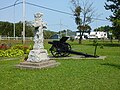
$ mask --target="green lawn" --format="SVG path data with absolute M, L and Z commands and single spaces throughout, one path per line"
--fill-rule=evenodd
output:
M 104 45 L 103 49 L 100 48 L 100 46 L 98 46 L 97 51 L 97 55 L 107 56 L 108 57 L 104 60 L 79 60 L 56 60 L 62 64 L 58 66 L 58 67 L 46 69 L 38 70 L 31 70 L 19 69 L 15 68 L 15 65 L 20 63 L 21 61 L 21 59 L 15 60 L 0 60 L 0 90 L 119 90 L 120 88 L 120 47 L 118 43 L 119 42 L 113 42 L 113 44 L 112 44 L 109 42 L 99 42 L 98 41 L 99 45 Z M 79 51 L 91 54 L 93 54 L 94 50 L 94 45 L 93 47 L 92 42 L 87 41 L 83 41 L 83 44 L 79 46 L 77 42 L 69 42 L 72 46 L 73 50 Z M 50 45 L 46 44 L 45 43 L 45 48 L 48 49 L 50 48 Z M 47 43 L 47 42 L 48 41 L 44 42 Z

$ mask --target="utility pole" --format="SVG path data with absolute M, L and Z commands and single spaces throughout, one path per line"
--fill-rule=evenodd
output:
M 61 34 L 62 28 L 61 19 L 60 21 L 60 39 L 62 36 L 62 32 Z
M 17 2 L 18 1 L 20 0 L 16 0 L 14 4 L 14 34 L 13 35 L 15 40 L 16 35 L 15 37 L 16 33 L 15 35 L 16 31 L 15 20 L 15 6 Z
M 13 34 L 15 40 L 15 3 L 14 5 L 14 36 Z
M 25 0 L 23 0 L 23 34 L 22 32 L 23 38 L 23 45 L 25 42 Z

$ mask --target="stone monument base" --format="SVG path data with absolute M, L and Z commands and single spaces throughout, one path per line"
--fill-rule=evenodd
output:
M 28 61 L 22 62 L 18 65 L 16 65 L 17 68 L 21 68 L 30 69 L 38 69 L 47 68 L 51 68 L 59 65 L 61 63 L 54 61 L 56 60 L 46 60 L 48 61 L 35 62 L 26 62 Z
M 37 62 L 49 60 L 48 54 L 46 49 L 41 49 L 37 50 L 31 50 L 28 56 L 28 57 L 27 61 L 30 62 Z

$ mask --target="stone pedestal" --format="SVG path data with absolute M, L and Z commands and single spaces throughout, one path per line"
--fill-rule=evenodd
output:
M 30 62 L 37 62 L 44 61 L 45 59 L 45 61 L 48 60 L 49 60 L 48 53 L 47 55 L 47 50 L 43 49 L 39 49 L 41 50 L 31 50 L 28 56 L 28 57 L 27 61 Z
M 61 63 L 54 61 L 56 60 L 50 60 L 49 56 L 48 58 L 47 50 L 43 49 L 39 49 L 41 50 L 31 50 L 28 56 L 28 57 L 27 61 L 23 62 L 19 63 L 21 64 L 16 65 L 17 68 L 33 69 L 37 69 L 48 68 L 55 67 L 59 65 Z
M 39 69 L 50 68 L 58 66 L 60 63 L 55 61 L 56 60 L 48 60 L 48 61 L 34 62 L 26 62 L 28 61 L 22 62 L 18 65 L 16 65 L 17 68 L 26 69 Z

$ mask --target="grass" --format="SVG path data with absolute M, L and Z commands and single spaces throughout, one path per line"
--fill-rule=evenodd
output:
M 114 41 L 112 46 L 111 43 L 107 42 L 100 42 L 98 43 L 104 45 L 103 49 L 100 48 L 100 46 L 98 46 L 97 51 L 97 55 L 101 55 L 106 56 L 108 57 L 104 60 L 79 60 L 56 60 L 62 64 L 55 68 L 53 68 L 38 70 L 33 70 L 19 69 L 15 68 L 15 65 L 20 63 L 21 61 L 20 59 L 12 60 L 0 60 L 0 90 L 119 90 L 120 86 L 120 48 L 118 43 Z M 74 50 L 84 52 L 91 54 L 94 52 L 94 46 L 92 46 L 92 42 L 86 41 L 81 45 L 78 45 L 76 41 L 72 42 L 69 42 Z M 48 49 L 49 49 L 50 45 L 46 44 L 45 43 L 45 48 Z M 47 43 L 47 42 L 48 41 L 44 42 Z

